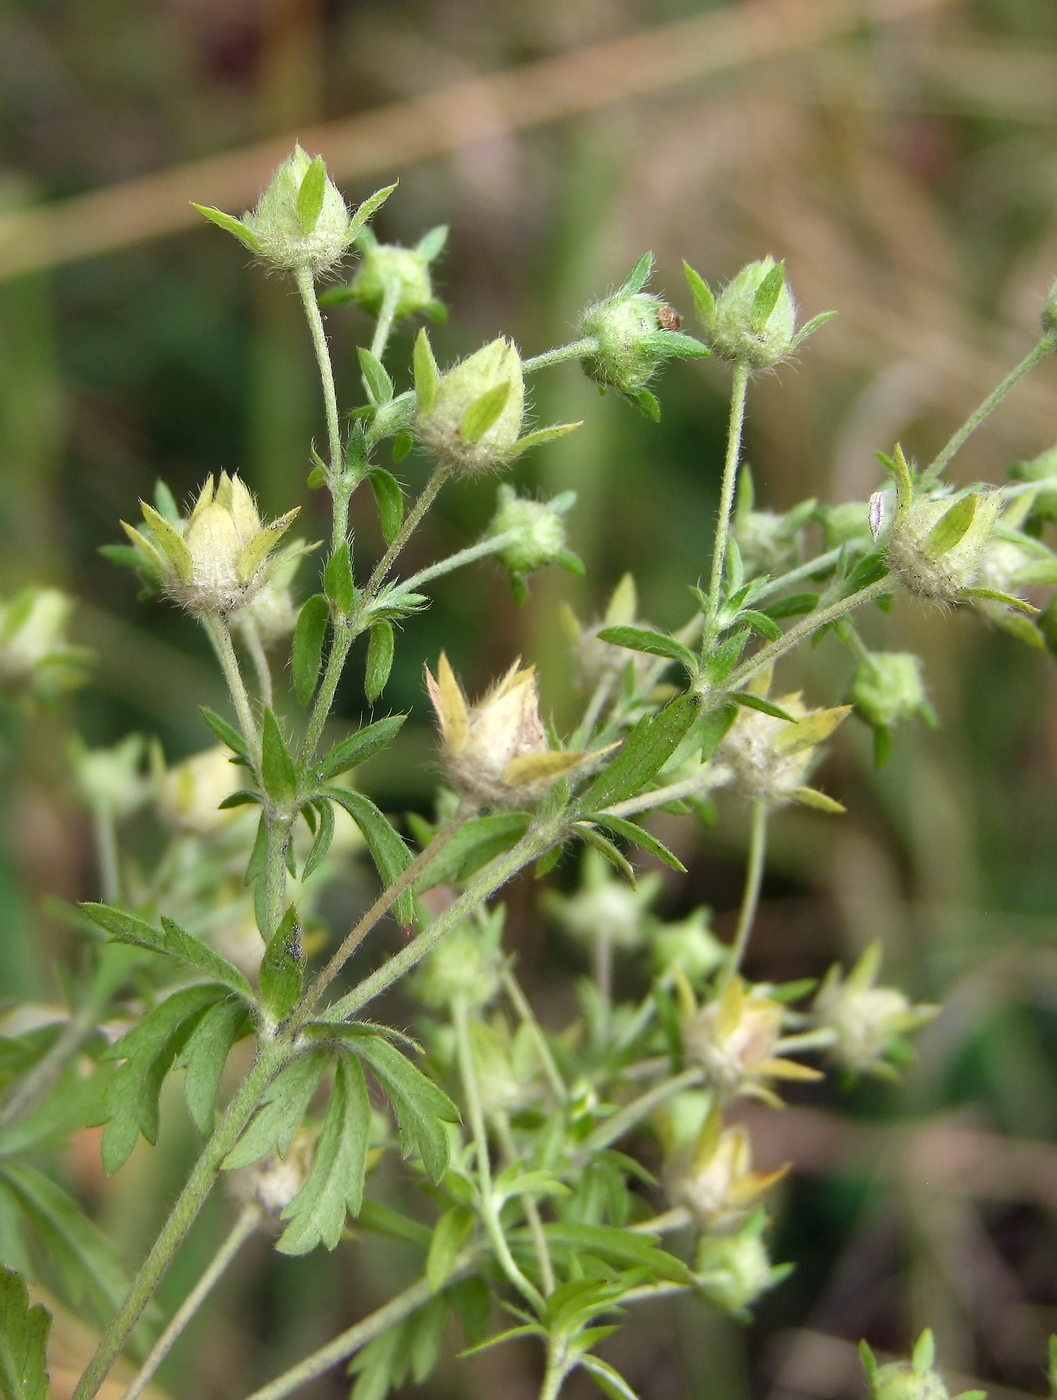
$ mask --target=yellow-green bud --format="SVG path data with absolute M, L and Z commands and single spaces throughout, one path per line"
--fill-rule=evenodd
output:
M 409 988 L 416 998 L 432 1009 L 447 1011 L 455 1000 L 462 999 L 469 1008 L 479 1008 L 488 1004 L 498 993 L 500 982 L 500 943 L 506 911 L 500 906 L 491 911 L 479 912 L 475 918 L 456 925 L 422 961 L 410 979 Z
M 68 596 L 57 589 L 29 587 L 7 603 L 0 602 L 0 690 L 13 695 L 29 693 L 46 699 L 79 683 L 83 677 L 83 667 L 90 654 L 83 649 L 71 647 L 65 640 L 65 628 L 74 603 Z
M 673 967 L 677 968 L 692 982 L 699 982 L 722 966 L 729 958 L 729 949 L 715 937 L 710 928 L 711 918 L 709 909 L 702 907 L 692 912 L 686 919 L 676 923 L 659 925 L 650 934 L 651 960 L 656 971 L 662 973 Z
M 947 606 L 957 602 L 962 591 L 975 583 L 984 550 L 999 512 L 1001 501 L 997 493 L 977 492 L 956 500 L 919 498 L 898 511 L 892 523 L 886 557 L 888 567 L 910 591 L 927 600 Z
M 915 1345 L 912 1360 L 893 1362 L 879 1367 L 866 1342 L 860 1343 L 860 1354 L 869 1384 L 871 1400 L 948 1400 L 949 1394 L 946 1384 L 934 1368 L 935 1346 L 931 1329 L 924 1329 Z M 986 1391 L 977 1390 L 964 1392 L 954 1400 L 985 1400 Z
M 345 254 L 349 242 L 350 214 L 340 193 L 333 183 L 307 153 L 297 146 L 291 156 L 280 165 L 252 214 L 245 216 L 244 221 L 256 237 L 259 256 L 275 268 L 292 271 L 308 266 L 316 275 L 334 266 Z M 301 196 L 307 178 L 321 182 L 322 193 L 309 207 L 307 195 Z
M 898 988 L 875 986 L 881 959 L 881 946 L 876 941 L 866 949 L 847 978 L 838 964 L 830 968 L 813 1002 L 812 1011 L 819 1029 L 830 1032 L 833 1038 L 831 1054 L 840 1065 L 853 1073 L 866 1073 L 892 1078 L 896 1074 L 889 1061 L 898 1055 L 903 1038 L 937 1016 L 941 1008 L 931 1004 L 915 1004 Z
M 530 573 L 554 563 L 582 576 L 585 568 L 579 558 L 566 548 L 566 532 L 563 517 L 576 501 L 576 492 L 565 492 L 547 503 L 519 497 L 511 486 L 504 484 L 499 487 L 496 512 L 484 535 L 485 540 L 507 535 L 513 536 L 498 552 L 497 557 L 510 574 L 516 598 L 520 602 L 528 595 L 523 581 Z
M 784 267 L 769 255 L 764 259 L 748 264 L 740 270 L 718 297 L 714 297 L 707 284 L 692 268 L 685 267 L 687 278 L 705 333 L 705 341 L 713 352 L 733 362 L 755 369 L 772 367 L 794 352 L 807 337 L 834 313 L 822 313 L 797 332 L 795 304 L 785 280 Z
M 715 1235 L 706 1233 L 699 1238 L 694 1265 L 698 1291 L 712 1305 L 740 1320 L 747 1320 L 747 1309 L 766 1292 L 788 1275 L 790 1266 L 772 1266 L 762 1235 L 766 1217 L 759 1207 L 736 1233 Z
M 369 234 L 360 238 L 362 263 L 349 289 L 351 299 L 375 317 L 381 312 L 387 293 L 391 298 L 393 320 L 398 320 L 420 311 L 432 310 L 436 305 L 433 290 L 428 259 L 417 249 L 410 249 L 397 245 L 380 244 Z
M 418 434 L 423 444 L 442 460 L 469 474 L 501 469 L 516 455 L 525 410 L 522 362 L 513 342 L 500 337 L 477 351 L 438 379 L 431 392 L 419 390 Z
M 919 657 L 911 653 L 877 652 L 862 658 L 853 677 L 848 697 L 860 718 L 873 727 L 889 729 L 919 714 L 930 723 L 935 723 L 935 716 L 928 701 L 923 680 L 923 665 Z

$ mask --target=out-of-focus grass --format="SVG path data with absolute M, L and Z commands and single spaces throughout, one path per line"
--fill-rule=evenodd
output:
M 833 306 L 841 313 L 788 368 L 754 386 L 747 448 L 765 505 L 865 496 L 878 481 L 875 447 L 930 453 L 1032 341 L 1037 304 L 1057 270 L 1057 19 L 1050 0 L 949 0 L 916 20 L 860 31 L 790 57 L 743 65 L 541 130 L 453 142 L 452 154 L 410 166 L 378 225 L 383 237 L 409 241 L 434 222 L 453 226 L 442 277 L 453 325 L 435 338 L 444 359 L 504 330 L 533 352 L 571 335 L 579 307 L 614 284 L 647 245 L 658 253 L 658 284 L 685 310 L 678 259 L 719 280 L 768 250 L 783 257 L 806 316 Z M 898 636 L 925 657 L 941 732 L 900 735 L 890 766 L 875 773 L 863 731 L 842 733 L 826 778 L 850 815 L 785 814 L 777 822 L 753 971 L 798 976 L 883 935 L 892 973 L 918 994 L 948 999 L 903 1093 L 860 1089 L 816 1103 L 819 1113 L 886 1122 L 945 1115 L 1015 1138 L 1056 1138 L 1057 690 L 1051 657 L 1028 655 L 972 617 L 939 617 L 905 603 L 863 624 L 872 641 Z M 110 742 L 131 726 L 158 733 L 172 757 L 207 744 L 194 705 L 219 700 L 205 647 L 173 608 L 134 602 L 134 585 L 94 553 L 162 475 L 181 498 L 218 466 L 246 473 L 272 512 L 300 502 L 308 536 L 322 532 L 320 502 L 304 490 L 309 435 L 321 431 L 307 342 L 287 288 L 249 269 L 242 251 L 205 227 L 0 285 L 0 579 L 8 592 L 25 579 L 58 581 L 89 600 L 79 631 L 100 652 L 96 679 L 75 707 L 89 742 Z M 5 206 L 75 194 L 457 81 L 721 6 L 541 0 L 322 5 L 294 1 L 108 5 L 104 26 L 76 1 L 8 5 L 0 24 L 7 104 L 0 128 Z M 818 1332 L 902 1347 L 917 1326 L 936 1325 L 943 1357 L 966 1373 L 1039 1390 L 1043 1334 L 1057 1319 L 1053 1200 L 1010 1167 L 1002 1191 L 958 1190 L 949 1209 L 913 1171 L 871 1169 L 843 1149 L 822 1153 L 827 1116 L 803 1119 L 810 1163 L 776 1204 L 779 1245 L 801 1265 L 746 1333 L 690 1306 L 632 1321 L 620 1342 L 622 1368 L 646 1399 L 852 1393 L 855 1373 L 780 1364 L 778 1342 Z M 584 429 L 526 461 L 518 479 L 547 493 L 574 486 L 573 542 L 591 565 L 587 582 L 545 575 L 519 612 L 497 573 L 443 581 L 431 611 L 408 624 L 385 706 L 413 711 L 407 746 L 365 775 L 394 810 L 426 801 L 430 774 L 420 664 L 445 645 L 475 689 L 520 651 L 543 664 L 548 703 L 569 714 L 568 666 L 554 616 L 560 598 L 590 617 L 625 569 L 636 573 L 645 617 L 676 625 L 688 606 L 684 585 L 706 570 L 724 419 L 725 374 L 708 365 L 671 368 L 660 385 L 664 421 L 655 427 L 563 366 L 537 385 L 539 421 L 584 417 Z M 176 1394 L 239 1394 L 350 1321 L 405 1281 L 399 1251 L 366 1238 L 328 1258 L 278 1262 L 257 1244 L 162 1372 Z M 68 935 L 40 910 L 42 896 L 97 894 L 88 830 L 71 799 L 56 723 L 13 728 L 3 754 L 5 848 L 0 870 L 0 974 L 8 990 L 50 996 L 49 959 L 69 950 Z M 159 1149 L 141 1151 L 114 1184 L 100 1180 L 88 1140 L 70 1170 L 134 1257 L 143 1248 L 195 1145 L 174 1103 Z M 1000 481 L 1009 461 L 1047 448 L 1056 430 L 1057 369 L 1046 364 L 971 441 L 953 474 Z M 676 834 L 692 872 L 665 895 L 668 914 L 707 901 L 728 930 L 740 879 L 744 818 L 726 806 L 714 833 Z M 507 1349 L 440 1373 L 430 1393 L 533 1395 L 534 1351 Z M 492 510 L 488 483 L 452 488 L 411 552 L 421 560 L 470 538 Z M 574 971 L 519 887 L 510 895 L 524 972 L 541 990 L 558 983 L 543 953 Z M 794 668 L 813 702 L 840 699 L 849 664 L 831 638 Z M 169 1304 L 188 1288 L 228 1207 L 218 1198 L 189 1241 L 162 1295 Z M 329 321 L 350 392 L 356 311 Z M 362 558 L 379 547 L 367 502 L 355 507 Z M 363 710 L 355 669 L 340 699 L 350 719 Z M 416 486 L 425 466 L 413 457 L 400 470 Z M 340 1376 L 315 1393 L 340 1395 Z

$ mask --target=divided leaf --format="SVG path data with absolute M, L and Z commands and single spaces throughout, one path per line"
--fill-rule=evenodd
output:
M 163 933 L 143 920 L 106 904 L 87 902 L 80 905 L 81 910 L 98 925 L 106 930 L 114 940 L 172 957 L 199 970 L 249 1000 L 254 996 L 247 978 L 225 958 L 209 946 L 183 929 L 171 919 L 162 917 Z
M 0 1392 L 5 1400 L 47 1400 L 49 1387 L 46 1365 L 46 1349 L 51 1316 L 41 1304 L 29 1306 L 28 1291 L 24 1280 L 13 1270 L 0 1265 Z
M 449 1141 L 445 1123 L 459 1123 L 459 1111 L 445 1093 L 422 1073 L 397 1049 L 381 1037 L 371 1036 L 357 1041 L 355 1048 L 383 1084 L 395 1112 L 405 1155 L 419 1154 L 430 1180 L 438 1183 L 447 1169 L 449 1160 Z
M 225 1171 L 247 1166 L 274 1150 L 284 1157 L 330 1061 L 332 1051 L 321 1047 L 309 1051 L 282 1070 L 265 1091 L 256 1114 L 222 1164 Z

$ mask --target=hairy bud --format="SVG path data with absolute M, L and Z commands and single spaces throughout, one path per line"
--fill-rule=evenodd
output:
M 744 266 L 716 298 L 698 273 L 685 265 L 686 274 L 705 334 L 705 341 L 714 353 L 732 362 L 756 369 L 773 367 L 793 353 L 808 336 L 834 313 L 822 313 L 797 333 L 795 304 L 785 279 L 784 265 L 769 256 Z

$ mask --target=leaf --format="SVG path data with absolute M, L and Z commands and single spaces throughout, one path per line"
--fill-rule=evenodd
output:
M 416 245 L 415 252 L 427 263 L 433 262 L 445 247 L 448 237 L 449 229 L 447 224 L 436 226 L 423 235 Z
M 737 706 L 727 703 L 707 712 L 702 716 L 699 727 L 701 742 L 700 756 L 702 763 L 706 763 L 713 755 L 733 723 L 737 716 Z
M 365 669 L 364 691 L 366 699 L 372 704 L 376 701 L 384 689 L 391 672 L 395 651 L 395 641 L 394 630 L 390 622 L 383 620 L 376 623 L 371 627 Z
M 769 615 L 749 609 L 743 609 L 736 618 L 736 623 L 748 625 L 771 641 L 781 640 L 783 633 Z
M 234 998 L 227 998 L 210 1008 L 200 1020 L 175 1061 L 175 1068 L 185 1067 L 184 1093 L 192 1120 L 204 1136 L 213 1131 L 216 1102 L 224 1067 L 233 1044 L 252 1031 L 253 1023 L 243 1002 Z
M 511 382 L 507 380 L 494 385 L 478 397 L 465 412 L 458 431 L 465 442 L 474 444 L 497 422 L 505 407 L 511 393 Z
M 154 952 L 170 956 L 192 966 L 251 1001 L 254 993 L 246 977 L 226 959 L 202 941 L 192 936 L 172 920 L 162 917 L 163 933 L 141 919 L 105 904 L 86 902 L 79 906 L 84 913 L 119 942 L 148 949 Z
M 983 587 L 970 587 L 961 590 L 958 598 L 978 598 L 998 602 L 1022 612 L 1030 614 L 1039 612 L 1038 608 L 1023 599 L 999 590 Z
M 366 1198 L 362 1205 L 358 1221 L 360 1228 L 372 1231 L 385 1237 L 409 1244 L 421 1249 L 428 1249 L 431 1239 L 431 1232 L 426 1226 L 375 1201 Z
M 482 1341 L 486 1337 L 491 1310 L 491 1293 L 483 1279 L 478 1276 L 472 1275 L 452 1285 L 447 1293 L 462 1325 L 466 1343 L 471 1346 Z
M 314 808 L 319 814 L 319 827 L 302 871 L 301 878 L 302 884 L 313 874 L 327 854 L 333 839 L 335 828 L 335 821 L 332 804 L 324 799 L 314 804 Z
M 623 1377 L 610 1365 L 596 1356 L 588 1354 L 580 1358 L 580 1364 L 595 1380 L 602 1391 L 612 1400 L 639 1400 L 637 1394 Z
M 866 555 L 857 562 L 847 579 L 847 587 L 849 592 L 857 591 L 868 586 L 886 576 L 889 571 L 884 551 L 876 551 Z
M 545 1224 L 544 1229 L 548 1243 L 582 1252 L 590 1251 L 602 1258 L 624 1265 L 636 1266 L 650 1270 L 656 1278 L 683 1283 L 692 1282 L 692 1274 L 684 1262 L 656 1245 L 654 1240 L 648 1236 L 632 1233 L 614 1226 L 601 1226 L 563 1221 Z
M 738 705 L 755 710 L 775 718 L 783 720 L 791 724 L 797 724 L 796 718 L 773 702 L 764 697 L 748 692 L 731 692 L 728 697 L 730 701 Z
M 654 422 L 659 422 L 661 417 L 660 405 L 657 399 L 650 391 L 643 387 L 625 391 L 625 397 L 631 401 L 649 419 Z
M 395 182 L 389 186 L 381 188 L 362 202 L 352 214 L 346 236 L 347 243 L 351 244 L 359 234 L 373 215 L 385 202 L 397 186 Z
M 386 746 L 397 734 L 407 719 L 407 715 L 392 715 L 360 728 L 357 732 L 334 745 L 314 768 L 315 778 L 322 782 L 357 766 Z
M 217 806 L 217 810 L 228 810 L 248 805 L 256 804 L 261 805 L 263 801 L 263 795 L 258 791 L 246 789 L 241 789 L 227 795 Z
M 420 414 L 428 412 L 434 400 L 440 376 L 438 367 L 424 326 L 419 331 L 415 341 L 413 355 L 413 372 L 417 409 Z
M 682 663 L 693 676 L 697 671 L 697 659 L 689 649 L 671 637 L 654 631 L 628 626 L 604 628 L 598 635 L 600 640 L 633 650 L 663 657 Z
M 412 886 L 417 897 L 435 886 L 467 878 L 495 856 L 507 850 L 524 835 L 530 818 L 520 813 L 495 813 L 468 820 L 429 864 Z
M 404 1154 L 418 1153 L 431 1180 L 438 1182 L 446 1171 L 449 1159 L 449 1139 L 444 1123 L 461 1122 L 458 1109 L 441 1089 L 428 1079 L 397 1049 L 381 1037 L 372 1036 L 356 1042 L 356 1051 L 370 1066 L 385 1088 L 397 1118 Z
M 686 867 L 667 847 L 636 823 L 602 813 L 587 817 L 583 820 L 594 821 L 639 846 L 671 868 L 685 874 Z
M 412 860 L 406 845 L 389 822 L 370 799 L 359 793 L 344 788 L 328 787 L 323 794 L 340 804 L 354 820 L 363 834 L 384 886 L 389 887 Z M 411 892 L 406 890 L 393 905 L 396 916 L 403 924 L 410 924 L 414 916 Z
M 689 264 L 684 261 L 683 267 L 686 280 L 700 318 L 706 327 L 710 326 L 714 320 L 716 312 L 715 300 L 706 282 Z
M 237 755 L 248 762 L 249 756 L 245 741 L 242 736 L 234 727 L 208 707 L 202 705 L 199 710 L 204 720 L 213 733 L 220 741 L 228 746 Z
M 260 966 L 259 979 L 262 998 L 269 1012 L 280 1021 L 290 1012 L 301 993 L 305 960 L 302 944 L 302 932 L 295 907 L 291 905 L 268 943 Z
M 343 1051 L 337 1060 L 334 1085 L 308 1177 L 298 1194 L 283 1212 L 282 1219 L 290 1221 L 275 1247 L 286 1255 L 304 1255 L 320 1243 L 332 1250 L 341 1238 L 347 1214 L 358 1215 L 362 1202 L 371 1120 L 371 1113 L 363 1071 L 355 1056 Z
M 536 1324 L 526 1324 L 515 1328 L 510 1329 L 467 1347 L 458 1353 L 459 1359 L 471 1357 L 508 1341 L 525 1337 L 533 1336 L 546 1338 L 547 1334 L 542 1327 Z
M 297 193 L 296 206 L 299 224 L 304 235 L 311 234 L 315 228 L 322 210 L 327 177 L 323 158 L 317 155 L 311 162 L 302 179 Z
M 41 1304 L 29 1306 L 28 1291 L 24 1280 L 13 1270 L 0 1266 L 0 1392 L 6 1400 L 48 1400 L 49 1385 L 46 1364 L 46 1350 L 51 1316 Z
M 295 691 L 300 702 L 304 707 L 309 703 L 317 685 L 322 659 L 323 647 L 330 615 L 330 609 L 327 598 L 322 594 L 315 594 L 307 599 L 300 611 L 294 632 L 292 646 L 292 675 Z
M 807 614 L 814 611 L 818 604 L 820 595 L 812 592 L 805 592 L 784 597 L 765 605 L 763 609 L 767 616 L 773 619 L 780 619 Z
M 384 405 L 392 401 L 394 394 L 394 387 L 391 379 L 382 362 L 367 348 L 359 347 L 358 354 L 361 371 L 373 404 Z
M 680 696 L 656 715 L 644 717 L 631 732 L 619 754 L 590 784 L 579 798 L 580 811 L 597 811 L 644 790 L 655 774 L 662 768 L 678 747 L 699 715 L 698 701 L 693 696 Z
M 419 1384 L 430 1375 L 436 1364 L 444 1338 L 451 1300 L 444 1296 L 435 1298 L 414 1313 L 409 1322 L 412 1329 L 409 1351 L 412 1379 Z
M 257 1112 L 222 1165 L 226 1171 L 252 1164 L 273 1150 L 284 1156 L 331 1059 L 331 1049 L 321 1047 L 310 1050 L 283 1069 L 264 1092 Z
M 653 268 L 654 260 L 652 252 L 647 251 L 636 262 L 615 295 L 620 297 L 639 293 L 650 277 Z
M 705 663 L 704 673 L 712 684 L 716 685 L 723 681 L 738 662 L 750 635 L 750 629 L 743 628 L 727 637 Z
M 595 849 L 616 868 L 634 889 L 637 887 L 636 877 L 633 869 L 623 853 L 606 837 L 596 829 L 578 821 L 573 827 L 573 831 Z
M 265 707 L 262 740 L 262 781 L 266 792 L 280 807 L 288 804 L 297 796 L 298 784 L 297 767 L 284 739 L 272 707 Z
M 373 467 L 367 472 L 377 505 L 383 537 L 387 545 L 391 544 L 402 524 L 404 512 L 404 500 L 399 484 L 393 475 L 381 467 Z
M 373 1339 L 354 1356 L 348 1368 L 350 1374 L 359 1374 L 349 1400 L 384 1400 L 391 1388 L 400 1384 L 405 1377 L 410 1364 L 409 1333 L 410 1319 L 405 1319 Z
M 434 1227 L 425 1268 L 425 1276 L 432 1292 L 437 1294 L 451 1276 L 457 1256 L 473 1232 L 476 1217 L 473 1210 L 464 1206 L 453 1206 L 443 1213 Z
M 785 270 L 783 262 L 779 262 L 769 270 L 756 289 L 750 314 L 750 321 L 753 329 L 758 333 L 764 330 L 767 322 L 779 299 L 785 281 Z
M 971 493 L 949 507 L 932 528 L 924 546 L 924 551 L 929 558 L 936 559 L 948 552 L 960 542 L 971 526 L 977 512 L 978 498 L 977 493 Z
M 344 615 L 351 609 L 355 595 L 350 546 L 347 540 L 341 543 L 328 560 L 323 573 L 324 591 L 337 613 Z
M 237 218 L 218 209 L 191 202 L 192 206 L 205 217 L 219 227 L 233 235 L 246 247 L 255 252 L 260 251 L 260 244 L 255 232 Z

